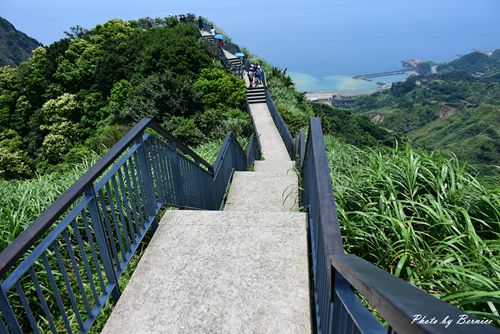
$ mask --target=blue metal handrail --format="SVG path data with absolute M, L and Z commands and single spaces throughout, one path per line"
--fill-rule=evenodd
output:
M 88 332 L 110 296 L 115 304 L 121 293 L 118 282 L 142 240 L 157 227 L 157 216 L 165 205 L 186 208 L 218 210 L 222 203 L 231 173 L 235 170 L 245 170 L 247 166 L 247 156 L 254 153 L 244 151 L 231 133 L 227 135 L 217 161 L 213 167 L 151 119 L 143 119 L 136 125 L 37 219 L 12 243 L 0 255 L 0 272 L 5 278 L 0 284 L 0 333 L 14 333 L 48 331 L 57 332 L 55 325 L 57 319 L 61 320 L 67 332 Z M 153 129 L 153 134 L 144 132 Z
M 266 103 L 276 126 L 282 138 L 291 159 L 294 159 L 295 154 L 294 141 L 287 126 L 280 113 L 276 107 L 269 92 L 266 86 L 265 90 L 266 98 Z
M 341 235 L 331 180 L 324 139 L 319 118 L 313 117 L 310 121 L 306 143 L 301 132 L 296 139 L 297 160 L 300 167 L 303 181 L 302 203 L 308 212 L 313 270 L 313 281 L 316 316 L 316 324 L 318 333 L 435 333 L 500 333 L 494 326 L 478 325 L 460 326 L 455 323 L 447 327 L 441 324 L 432 324 L 412 323 L 416 314 L 428 314 L 430 318 L 435 317 L 441 320 L 446 317 L 457 320 L 464 312 L 453 306 L 442 301 L 354 255 L 344 255 Z M 361 302 L 353 290 L 354 287 L 367 301 L 389 324 L 389 329 L 385 329 Z

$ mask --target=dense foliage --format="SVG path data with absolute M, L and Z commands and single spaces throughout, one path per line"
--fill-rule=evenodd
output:
M 35 172 L 43 173 L 61 169 L 60 164 L 76 161 L 90 151 L 100 151 L 122 135 L 131 124 L 144 117 L 152 117 L 164 125 L 177 136 L 189 144 L 199 143 L 201 138 L 216 139 L 223 137 L 226 130 L 233 130 L 239 135 L 249 135 L 251 124 L 247 115 L 241 111 L 245 100 L 245 90 L 243 82 L 226 71 L 207 52 L 195 26 L 181 23 L 174 18 L 156 20 L 154 28 L 144 29 L 140 21 L 127 22 L 115 19 L 88 30 L 78 27 L 72 28 L 67 37 L 45 48 L 41 47 L 33 51 L 32 58 L 16 67 L 0 67 L 0 178 L 8 179 L 32 177 Z M 222 118 L 222 122 L 211 120 L 215 117 Z
M 498 176 L 500 161 L 500 79 L 498 75 L 500 68 L 500 50 L 490 56 L 480 53 L 472 53 L 447 64 L 439 66 L 439 74 L 411 77 L 404 82 L 394 84 L 390 90 L 359 98 L 353 107 L 352 112 L 361 113 L 382 125 L 406 136 L 415 144 L 435 150 L 445 150 L 453 152 L 462 160 L 467 160 L 484 175 Z
M 382 267 L 393 274 L 439 297 L 481 317 L 499 320 L 498 311 L 500 296 L 500 242 L 500 191 L 485 189 L 454 157 L 450 159 L 401 146 L 392 149 L 370 148 L 360 149 L 327 136 L 327 148 L 336 202 L 346 251 L 360 256 Z

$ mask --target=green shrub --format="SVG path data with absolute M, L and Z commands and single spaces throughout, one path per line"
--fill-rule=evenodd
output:
M 172 116 L 166 120 L 163 124 L 164 127 L 176 137 L 185 143 L 189 145 L 195 145 L 199 143 L 203 139 L 203 135 L 199 129 L 196 126 L 193 119 L 187 118 L 180 116 Z
M 355 254 L 382 267 L 391 273 L 463 309 L 479 316 L 498 320 L 496 305 L 500 297 L 500 281 L 498 274 L 500 267 L 500 189 L 490 190 L 484 188 L 455 157 L 447 158 L 414 150 L 408 146 L 391 149 L 371 148 L 360 149 L 327 136 L 326 140 L 334 192 L 346 251 Z

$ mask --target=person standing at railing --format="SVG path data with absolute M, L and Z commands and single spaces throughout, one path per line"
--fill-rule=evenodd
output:
M 249 87 L 251 88 L 253 87 L 253 83 L 255 75 L 255 71 L 254 64 L 250 64 L 247 75 L 248 75 L 249 83 Z
M 263 74 L 264 76 L 263 70 L 260 65 L 257 65 L 257 69 L 256 73 L 257 79 L 257 84 L 255 85 L 262 84 L 263 84 Z
M 204 31 L 203 20 L 203 19 L 200 15 L 198 18 L 198 27 L 200 31 Z
M 212 26 L 210 30 L 210 34 L 213 38 L 215 36 L 216 32 L 215 33 L 215 28 Z

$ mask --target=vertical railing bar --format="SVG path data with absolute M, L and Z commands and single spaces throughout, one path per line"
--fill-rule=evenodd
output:
M 135 189 L 135 184 L 132 179 L 132 183 L 131 181 L 131 172 L 129 175 L 128 168 L 128 163 L 126 163 L 122 166 L 124 167 L 125 178 L 130 195 L 129 195 L 131 204 L 131 208 L 134 219 L 134 231 L 135 229 L 136 236 L 135 240 L 139 240 L 138 239 L 141 233 L 140 231 L 141 229 L 141 224 L 140 222 L 142 218 L 140 216 L 137 212 L 139 204 L 137 203 L 136 202 L 136 197 L 137 193 Z M 131 185 L 134 184 L 134 186 Z
M 154 206 L 152 196 L 154 191 L 151 187 L 149 183 L 149 167 L 147 154 L 145 146 L 147 142 L 141 141 L 141 143 L 136 154 L 135 158 L 137 162 L 137 173 L 141 188 L 140 195 L 141 193 L 144 202 L 144 206 L 145 224 L 145 229 L 149 221 L 149 218 L 154 210 Z
M 104 235 L 108 241 L 108 243 L 111 248 L 111 255 L 115 260 L 117 269 L 121 271 L 121 264 L 119 258 L 118 253 L 114 239 L 114 234 L 109 222 L 108 209 L 105 202 L 105 198 L 102 187 L 98 192 L 98 196 L 101 206 L 102 217 L 105 219 L 101 220 L 105 234 Z
M 44 265 L 46 271 L 48 275 L 49 281 L 52 287 L 52 291 L 54 292 L 55 298 L 64 323 L 67 331 L 71 334 L 73 331 L 70 325 L 65 308 L 64 307 L 61 296 L 51 269 L 50 266 L 49 262 L 45 254 L 43 254 L 40 256 Z
M 155 182 L 155 189 L 157 189 L 158 195 L 158 203 L 160 208 L 166 201 L 165 190 L 164 185 L 165 180 L 163 176 L 163 171 L 161 170 L 160 151 L 159 145 L 161 145 L 159 140 L 151 140 L 152 147 L 153 161 L 153 165 L 155 169 L 155 176 L 153 181 Z
M 175 198 L 174 183 L 172 175 L 172 165 L 169 160 L 168 155 L 168 148 L 167 144 L 162 143 L 161 147 L 160 145 L 160 150 L 162 157 L 163 164 L 165 172 L 165 184 L 168 185 L 168 190 L 166 186 L 165 189 L 165 198 L 168 203 L 169 200 L 171 204 L 175 202 Z
M 88 207 L 91 220 L 96 238 L 97 245 L 100 251 L 99 253 L 102 260 L 108 283 L 114 286 L 111 292 L 114 302 L 117 302 L 121 293 L 117 278 L 117 274 L 114 267 L 112 257 L 105 233 L 101 215 L 99 213 L 99 209 L 94 187 L 92 184 L 85 191 L 85 197 L 89 199 Z
M 111 195 L 111 190 L 109 185 L 109 181 L 105 185 L 106 193 L 108 198 L 111 215 L 111 217 L 113 221 L 114 229 L 116 236 L 121 255 L 121 260 L 125 262 L 125 257 L 126 251 L 123 245 L 122 235 L 121 231 L 116 214 L 116 212 L 112 194 Z M 113 241 L 114 237 L 114 236 L 112 232 L 111 234 L 113 237 L 109 238 Z M 110 227 L 112 231 L 113 229 L 113 228 L 110 221 Z
M 81 329 L 84 327 L 83 323 L 78 306 L 74 297 L 74 293 L 70 283 L 68 279 L 68 276 L 66 268 L 62 260 L 62 257 L 56 240 L 52 245 L 57 259 L 66 288 L 69 298 L 79 325 Z
M 30 306 L 29 305 L 22 287 L 19 281 L 17 281 L 15 285 L 15 287 L 27 316 L 34 333 L 40 333 L 39 330 L 38 326 L 34 318 L 34 316 Z
M 136 238 L 136 233 L 134 227 L 132 213 L 130 212 L 133 205 L 131 196 L 128 195 L 126 190 L 125 189 L 125 185 L 123 179 L 123 174 L 119 168 L 118 173 L 118 178 L 120 185 L 121 192 L 122 194 L 123 202 L 125 209 L 130 232 L 130 236 L 132 243 L 133 243 Z M 131 191 L 129 186 L 129 192 Z
M 184 197 L 184 205 L 189 206 L 191 206 L 190 200 L 191 198 L 191 191 L 190 193 L 189 185 L 186 179 L 186 174 L 184 160 L 181 154 L 178 153 L 179 169 L 179 175 L 181 187 Z
M 30 276 L 34 284 L 35 290 L 42 306 L 43 311 L 45 314 L 50 327 L 53 332 L 54 333 L 58 333 L 57 332 L 53 319 L 52 315 L 49 310 L 48 306 L 46 302 L 46 299 L 41 288 L 37 277 L 33 269 L 33 267 L 32 266 L 29 270 L 29 272 Z
M 91 309 L 90 304 L 88 300 L 88 297 L 85 290 L 79 269 L 79 268 L 74 255 L 74 251 L 72 246 L 66 229 L 62 232 L 62 235 L 65 241 L 67 249 L 74 272 L 78 287 L 79 287 L 87 313 L 89 314 L 91 313 Z
M 153 229 L 155 231 L 157 227 L 157 223 L 155 218 L 156 214 L 156 209 L 158 205 L 154 183 L 152 174 L 153 170 L 152 163 L 150 157 L 151 151 L 147 148 L 151 146 L 147 143 L 151 141 L 151 137 L 147 137 L 145 141 L 142 136 L 135 141 L 141 144 L 138 149 L 138 153 L 137 157 L 139 165 L 139 169 L 142 176 L 142 180 L 144 187 L 143 191 L 147 200 L 146 213 L 147 220 L 148 224 L 151 218 L 152 219 Z
M 4 322 L 2 318 L 0 318 L 0 333 L 9 333 L 9 331 Z
M 136 141 L 138 148 L 133 157 L 136 167 L 134 171 L 136 172 L 137 178 L 139 185 L 139 194 L 142 201 L 142 205 L 144 217 L 144 231 L 146 227 L 149 220 L 150 207 L 151 207 L 150 199 L 150 195 L 146 183 L 144 165 L 146 160 L 145 149 L 145 144 L 141 136 L 139 136 Z
M 86 215 L 83 211 L 81 214 L 84 226 L 90 247 L 91 252 L 94 263 L 96 267 L 96 269 L 101 287 L 101 288 L 104 292 L 106 286 L 103 279 L 101 271 L 101 268 L 97 254 L 95 250 L 95 246 L 94 239 L 90 230 L 90 229 Z
M 125 206 L 125 200 L 123 194 L 120 194 L 116 179 L 116 175 L 114 175 L 110 178 L 114 191 L 116 200 L 116 204 L 118 211 L 120 219 L 123 230 L 123 237 L 125 241 L 127 248 L 126 247 L 127 253 L 131 248 L 130 236 L 129 234 L 127 226 L 127 221 L 123 212 L 122 206 Z
M 167 155 L 168 149 L 167 144 L 161 142 L 160 148 L 160 152 L 161 160 L 164 172 L 165 180 L 165 186 L 163 187 L 165 191 L 165 198 L 166 202 L 171 204 L 175 203 L 174 191 L 173 184 L 173 179 L 171 173 L 171 166 L 168 157 L 168 153 Z
M 20 334 L 22 333 L 21 328 L 13 311 L 5 291 L 2 285 L 0 283 L 0 309 L 2 312 L 2 314 L 6 321 L 8 326 L 13 334 Z
M 156 188 L 157 194 L 157 202 L 160 203 L 160 206 L 165 203 L 165 198 L 162 185 L 163 183 L 163 178 L 160 165 L 158 149 L 158 144 L 157 140 L 150 140 L 151 153 L 151 157 L 154 174 L 153 181 L 153 186 L 155 190 Z
M 180 172 L 179 159 L 177 151 L 175 142 L 171 142 L 170 149 L 171 157 L 172 174 L 174 187 L 175 200 L 175 204 L 179 205 L 181 206 L 185 204 L 184 196 L 181 181 L 181 176 Z
M 200 198 L 200 208 L 206 209 L 206 203 L 205 192 L 203 191 L 202 178 L 202 173 L 200 169 L 200 161 L 198 160 L 196 160 L 196 166 L 199 167 L 195 169 L 195 171 L 198 187 L 198 191 Z
M 70 224 L 73 228 L 75 230 L 75 234 L 79 248 L 81 255 L 82 253 L 82 258 L 85 269 L 92 293 L 96 304 L 99 304 L 99 298 L 97 292 L 95 288 L 95 284 L 89 263 L 85 248 L 82 241 L 81 234 L 77 225 L 76 220 L 73 220 Z
M 143 211 L 143 209 L 144 201 L 141 201 L 142 198 L 139 194 L 138 183 L 139 181 L 137 177 L 135 172 L 136 168 L 131 168 L 130 169 L 130 173 L 133 186 L 135 194 L 136 201 L 139 220 L 140 233 L 138 234 L 142 234 L 145 229 L 146 223 L 144 220 Z M 131 158 L 131 163 L 135 164 L 137 168 L 137 164 L 133 160 L 134 155 L 132 155 Z
M 139 154 L 140 150 L 144 149 L 144 145 L 142 141 L 140 142 L 136 141 L 138 148 L 136 152 L 132 156 L 135 167 L 132 171 L 135 175 L 137 179 L 138 187 L 139 198 L 142 204 L 141 208 L 141 212 L 143 215 L 143 229 L 145 230 L 148 221 L 149 203 L 149 199 L 147 195 L 143 177 L 142 172 L 143 172 L 141 163 L 140 162 Z M 138 137 L 142 139 L 142 136 Z

